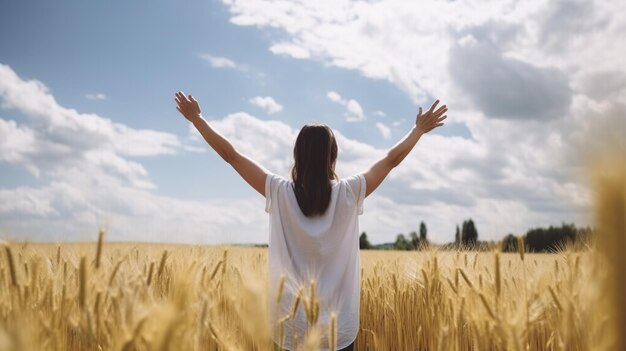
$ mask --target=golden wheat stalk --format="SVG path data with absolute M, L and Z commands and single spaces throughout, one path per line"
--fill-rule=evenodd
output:
M 496 301 L 497 301 L 501 294 L 502 287 L 500 286 L 502 285 L 501 278 L 500 255 L 500 253 L 496 251 L 495 254 L 495 262 L 494 266 L 495 274 L 496 299 Z
M 147 277 L 146 285 L 149 286 L 151 285 L 154 269 L 155 263 L 153 262 L 151 262 L 149 268 L 148 276 Z
M 122 264 L 125 260 L 125 258 L 121 259 L 120 260 L 115 266 L 111 274 L 108 285 L 111 287 L 116 275 L 120 268 Z
M 18 287 L 18 283 L 17 276 L 12 251 L 9 245 L 5 245 L 5 250 L 9 267 L 9 271 L 11 279 L 12 284 L 14 287 Z
M 294 302 L 292 305 L 290 316 L 290 319 L 294 319 L 296 315 L 297 311 L 298 308 L 301 301 L 304 289 L 301 287 L 298 291 L 294 300 Z
M 487 300 L 484 294 L 483 293 L 479 293 L 479 296 L 482 303 L 486 309 L 489 315 L 494 319 L 496 318 L 496 317 Z
M 219 261 L 214 268 L 212 272 L 212 273 L 209 278 L 209 282 L 213 280 L 213 279 L 216 275 L 223 263 L 223 261 Z
M 100 229 L 98 237 L 96 254 L 95 261 L 95 269 L 99 269 L 101 262 L 103 243 L 105 232 L 103 229 Z
M 167 259 L 168 251 L 166 250 L 165 249 L 162 255 L 161 258 L 159 265 L 158 272 L 157 276 L 161 277 L 163 273 L 165 268 L 165 264 Z
M 474 289 L 474 287 L 470 280 L 465 273 L 461 268 L 457 268 L 457 271 L 461 274 L 462 278 L 466 281 L 467 285 L 471 288 Z
M 337 349 L 337 317 L 335 313 L 333 312 L 330 317 L 329 330 L 329 347 L 331 351 L 336 351 Z
M 79 305 L 81 309 L 84 309 L 86 305 L 87 284 L 86 279 L 87 281 L 86 260 L 84 256 L 80 259 L 79 274 Z
M 523 236 L 522 235 L 518 235 L 517 237 L 518 251 L 521 261 L 524 261 L 525 247 L 525 241 Z
M 59 244 L 57 245 L 56 258 L 56 262 L 57 268 L 60 264 L 61 254 L 61 245 Z
M 549 286 L 548 289 L 551 296 L 555 304 L 559 310 L 559 311 L 563 311 L 563 309 L 558 297 L 552 286 Z

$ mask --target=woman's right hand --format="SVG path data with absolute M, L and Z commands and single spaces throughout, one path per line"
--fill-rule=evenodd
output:
M 441 122 L 446 119 L 448 115 L 444 115 L 448 110 L 446 105 L 444 105 L 438 109 L 435 110 L 439 102 L 437 99 L 426 113 L 422 113 L 422 108 L 420 107 L 415 123 L 418 130 L 422 133 L 427 133 L 432 130 L 436 128 L 445 125 Z

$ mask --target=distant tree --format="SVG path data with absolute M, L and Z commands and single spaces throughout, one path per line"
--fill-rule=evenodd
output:
M 420 240 L 425 243 L 427 239 L 427 228 L 424 222 L 422 221 L 420 224 Z
M 367 237 L 367 236 L 366 232 L 364 232 L 360 235 L 359 240 L 359 248 L 362 249 L 371 249 L 372 247 Z
M 529 230 L 526 235 L 526 249 L 531 252 L 552 252 L 561 250 L 568 245 L 583 241 L 588 240 L 587 230 L 578 230 L 574 224 L 567 224 L 563 223 L 560 227 L 551 226 L 547 228 L 537 228 Z
M 420 245 L 420 239 L 415 231 L 412 231 L 409 235 L 409 239 L 412 249 L 418 249 Z
M 411 245 L 410 243 L 403 234 L 398 234 L 398 235 L 394 244 L 394 249 L 399 250 L 411 250 Z
M 502 252 L 517 252 L 518 250 L 518 242 L 516 237 L 512 234 L 509 234 L 503 238 L 501 248 Z
M 475 227 L 475 225 L 472 219 L 463 222 L 461 234 L 461 242 L 463 246 L 468 247 L 475 247 L 478 241 L 478 233 Z
M 460 229 L 458 225 L 456 226 L 455 239 L 455 244 L 458 248 L 460 246 L 461 238 L 460 233 Z

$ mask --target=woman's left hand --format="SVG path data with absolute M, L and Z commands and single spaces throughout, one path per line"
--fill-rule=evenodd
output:
M 175 100 L 177 104 L 177 110 L 188 120 L 193 123 L 201 118 L 201 110 L 199 105 L 192 95 L 185 96 L 183 92 L 180 91 L 175 94 Z

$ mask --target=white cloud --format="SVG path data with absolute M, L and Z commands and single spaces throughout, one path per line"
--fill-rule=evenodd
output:
M 238 64 L 229 58 L 216 56 L 207 53 L 204 53 L 197 55 L 202 59 L 207 62 L 212 66 L 210 67 L 219 68 L 233 69 L 242 70 L 246 68 Z
M 388 80 L 403 90 L 417 103 L 422 103 L 429 96 L 441 97 L 459 108 L 475 100 L 473 106 L 480 109 L 501 98 L 528 101 L 527 107 L 531 110 L 545 106 L 547 110 L 540 110 L 540 115 L 548 114 L 553 106 L 540 97 L 542 92 L 551 93 L 549 77 L 558 79 L 557 91 L 563 91 L 563 74 L 570 81 L 599 68 L 622 71 L 620 59 L 626 52 L 624 45 L 617 45 L 625 27 L 626 4 L 621 1 L 584 1 L 558 2 L 543 0 L 520 2 L 509 0 L 495 2 L 475 0 L 460 2 L 424 1 L 418 4 L 401 0 L 378 2 L 317 2 L 312 4 L 303 0 L 290 2 L 224 0 L 232 15 L 231 22 L 240 25 L 282 29 L 288 38 L 280 42 L 310 53 L 310 58 L 334 66 L 358 71 L 368 78 Z M 499 87 L 483 86 L 483 90 L 501 88 L 495 96 L 467 95 L 473 91 L 458 86 L 458 81 L 451 76 L 451 69 L 471 71 L 465 61 L 465 55 L 472 55 L 472 50 L 454 50 L 460 41 L 468 49 L 471 43 L 489 43 L 490 47 L 482 47 L 496 53 L 497 64 L 506 70 L 500 77 L 496 70 L 479 76 Z M 541 80 L 534 85 L 523 76 L 524 71 Z M 415 18 L 438 18 L 437 21 L 416 21 Z M 580 13 L 585 13 L 584 19 L 580 19 Z M 489 109 L 485 115 L 491 116 Z
M 14 121 L 0 119 L 0 160 L 25 167 L 32 167 L 38 172 L 45 172 L 47 184 L 37 187 L 0 188 L 0 230 L 5 238 L 23 240 L 92 240 L 98 225 L 104 224 L 111 229 L 108 240 L 134 240 L 171 241 L 174 234 L 177 241 L 214 243 L 227 242 L 262 242 L 267 240 L 259 229 L 265 219 L 261 198 L 237 200 L 219 199 L 211 201 L 198 201 L 184 200 L 158 195 L 146 169 L 138 162 L 127 159 L 125 155 L 140 156 L 172 153 L 182 146 L 175 136 L 154 131 L 132 129 L 94 115 L 85 115 L 58 105 L 41 82 L 21 80 L 8 66 L 0 66 L 0 96 L 3 106 L 14 108 L 29 118 L 33 127 L 21 126 Z M 285 150 L 285 145 L 294 142 L 285 138 L 296 138 L 288 127 L 280 122 L 264 122 L 243 113 L 231 115 L 213 124 L 233 139 L 240 148 L 277 171 L 287 172 L 290 160 L 286 158 L 282 160 L 258 152 L 259 147 L 251 142 L 263 143 L 265 150 Z M 99 127 L 98 140 L 87 144 L 80 133 L 94 133 L 95 127 Z M 59 133 L 65 128 L 70 128 L 77 133 Z
M 26 117 L 27 127 L 11 120 L 0 119 L 0 161 L 24 167 L 36 176 L 45 175 L 42 187 L 19 187 L 12 189 L 0 188 L 0 221 L 2 230 L 23 239 L 73 240 L 84 238 L 84 234 L 94 230 L 99 216 L 106 214 L 116 219 L 118 239 L 140 239 L 144 234 L 129 232 L 130 227 L 137 229 L 142 226 L 141 222 L 168 216 L 164 213 L 180 213 L 189 212 L 196 207 L 200 210 L 220 212 L 218 204 L 210 205 L 188 204 L 183 201 L 160 197 L 151 192 L 156 188 L 142 164 L 127 157 L 152 156 L 176 153 L 183 145 L 175 135 L 151 130 L 138 130 L 93 114 L 85 114 L 59 105 L 43 84 L 35 80 L 23 80 L 8 66 L 0 64 L 0 101 L 3 107 L 17 110 Z M 162 223 L 163 227 L 176 228 L 174 218 Z M 220 219 L 210 219 L 204 228 L 219 224 Z M 167 239 L 167 233 L 158 232 L 162 240 Z M 196 212 L 195 217 L 202 218 L 204 213 Z M 175 221 L 179 223 L 185 219 L 180 217 Z
M 470 137 L 425 135 L 410 155 L 366 202 L 361 227 L 376 242 L 393 240 L 397 233 L 416 229 L 422 219 L 428 224 L 430 239 L 439 242 L 453 240 L 454 226 L 470 216 L 476 220 L 481 239 L 497 238 L 508 232 L 518 233 L 532 227 L 576 220 L 583 225 L 591 196 L 580 176 L 583 164 L 579 154 L 586 149 L 598 150 L 608 139 L 623 140 L 626 90 L 623 37 L 626 2 L 613 0 L 568 3 L 543 0 L 520 2 L 471 0 L 460 2 L 425 1 L 418 4 L 401 0 L 378 2 L 283 2 L 227 0 L 233 24 L 282 31 L 280 41 L 270 44 L 269 50 L 278 55 L 314 60 L 325 65 L 353 70 L 368 78 L 392 82 L 417 104 L 424 104 L 429 97 L 440 97 L 450 108 L 450 119 L 467 127 Z M 191 241 L 266 241 L 266 220 L 261 199 L 186 201 L 157 195 L 144 166 L 126 157 L 172 153 L 182 146 L 176 136 L 131 129 L 103 118 L 59 106 L 40 81 L 17 79 L 8 66 L 0 66 L 0 95 L 4 107 L 19 109 L 31 122 L 27 127 L 5 119 L 0 122 L 0 133 L 13 141 L 1 143 L 1 160 L 52 173 L 53 182 L 41 188 L 0 189 L 0 226 L 18 233 L 39 232 L 74 233 L 89 232 L 96 218 L 111 216 L 120 239 L 137 238 L 142 231 L 164 240 L 175 236 Z M 243 112 L 212 120 L 213 126 L 232 140 L 235 146 L 274 172 L 287 175 L 291 164 L 291 151 L 297 131 L 281 121 L 264 121 Z M 388 151 L 345 136 L 335 130 L 339 146 L 338 172 L 344 176 L 360 172 Z M 336 92 L 327 92 L 327 98 L 346 107 L 346 117 L 364 115 L 361 105 L 342 97 Z M 241 66 L 231 60 L 208 55 L 205 60 L 218 67 L 236 69 Z M 110 140 L 124 140 L 123 134 L 129 134 L 122 148 Z M 208 240 L 205 233 L 224 233 Z M 477 67 L 481 73 L 465 72 Z M 438 18 L 431 22 L 419 18 Z M 582 12 L 589 17 L 577 19 Z
M 292 160 L 292 155 L 291 150 L 295 141 L 297 134 L 289 125 L 279 121 L 265 121 L 258 119 L 253 116 L 243 112 L 230 114 L 222 119 L 210 121 L 211 125 L 226 136 L 235 146 L 239 150 L 264 166 L 269 170 L 281 174 L 287 174 L 291 166 Z
M 343 106 L 346 108 L 345 117 L 348 122 L 358 122 L 363 121 L 366 119 L 362 108 L 358 101 L 351 99 L 345 99 L 341 97 L 341 95 L 334 91 L 327 92 L 327 96 L 330 100 Z
M 38 137 L 47 136 L 46 140 L 52 145 L 54 150 L 39 150 L 43 153 L 50 153 L 79 156 L 85 151 L 93 149 L 105 149 L 111 152 L 132 156 L 153 156 L 163 154 L 173 154 L 180 145 L 180 140 L 173 134 L 150 130 L 135 129 L 99 116 L 94 114 L 80 113 L 76 110 L 60 106 L 49 92 L 46 86 L 35 80 L 23 80 L 8 66 L 0 64 L 0 96 L 3 108 L 17 109 L 31 120 L 33 125 L 37 127 L 36 132 L 45 134 Z
M 89 93 L 85 95 L 86 98 L 90 100 L 106 100 L 107 98 L 107 96 L 105 94 L 101 93 Z
M 269 114 L 273 114 L 279 112 L 283 110 L 283 106 L 275 101 L 272 97 L 267 96 L 265 97 L 258 96 L 250 99 L 249 101 L 251 104 L 261 108 Z
M 365 116 L 363 110 L 361 106 L 356 100 L 352 99 L 350 99 L 347 104 L 346 106 L 347 112 L 346 117 L 348 122 L 359 122 L 365 120 Z
M 147 172 L 139 163 L 131 162 L 118 155 L 96 149 L 86 153 L 83 161 L 53 172 L 53 182 L 40 188 L 24 187 L 0 190 L 0 207 L 1 229 L 31 240 L 93 239 L 96 223 L 105 222 L 112 231 L 109 240 L 170 240 L 175 233 L 177 240 L 187 242 L 263 242 L 267 240 L 265 231 L 267 218 L 263 212 L 262 198 L 257 197 L 238 200 L 218 199 L 208 202 L 183 200 L 157 195 L 147 178 Z M 398 233 L 417 228 L 421 220 L 427 221 L 431 240 L 439 242 L 451 240 L 455 225 L 471 215 L 477 222 L 482 238 L 497 237 L 501 230 L 523 230 L 528 224 L 549 220 L 552 213 L 533 210 L 517 198 L 494 196 L 492 185 L 481 177 L 480 168 L 492 162 L 492 157 L 483 145 L 465 138 L 428 135 L 423 137 L 415 149 L 366 203 L 367 216 L 362 219 L 361 229 L 367 231 L 374 242 L 389 241 Z M 240 111 L 210 122 L 214 128 L 231 140 L 237 149 L 248 155 L 273 172 L 287 176 L 292 162 L 292 148 L 298 131 L 281 121 L 265 121 Z M 339 130 L 335 130 L 339 148 L 338 173 L 345 177 L 364 170 L 388 151 L 344 136 Z M 553 197 L 580 192 L 574 185 L 551 184 L 549 188 L 539 183 L 526 184 L 524 177 L 516 179 L 517 169 L 505 181 L 513 187 L 524 186 L 518 192 L 530 193 L 540 203 Z M 515 210 L 515 221 L 499 222 L 505 217 L 494 217 L 494 214 L 506 215 Z M 10 122 L 2 122 L 3 129 L 14 131 L 19 128 Z M 549 190 L 532 191 L 533 187 Z
M 11 120 L 5 120 L 0 118 L 0 160 L 11 163 L 22 164 L 28 171 L 37 176 L 39 175 L 38 169 L 33 163 L 28 161 L 28 155 L 36 152 L 38 148 L 35 133 L 32 129 L 25 127 L 17 126 L 16 122 Z
M 44 217 L 58 214 L 52 203 L 52 197 L 48 189 L 37 189 L 22 187 L 8 190 L 6 189 L 0 189 L 0 214 L 7 213 L 18 213 L 24 215 L 32 215 L 38 217 Z
M 379 122 L 376 122 L 376 126 L 380 132 L 384 139 L 385 139 L 389 140 L 391 137 L 391 130 L 388 126 L 383 123 Z
M 401 125 L 402 123 L 406 122 L 406 119 L 402 119 L 392 122 L 392 125 L 395 127 L 397 127 Z
M 582 178 L 581 145 L 589 145 L 592 124 L 610 125 L 594 135 L 617 134 L 625 129 L 624 124 L 622 101 L 626 98 L 626 71 L 621 61 L 626 54 L 626 47 L 621 39 L 626 25 L 626 3 L 622 1 L 583 1 L 561 2 L 538 0 L 524 2 L 471 0 L 460 2 L 425 1 L 418 4 L 401 0 L 378 2 L 315 2 L 295 1 L 288 4 L 268 1 L 247 1 L 229 0 L 224 2 L 231 12 L 233 24 L 283 30 L 282 41 L 309 53 L 308 59 L 330 66 L 357 71 L 365 77 L 389 81 L 405 92 L 416 104 L 424 105 L 429 97 L 439 97 L 448 105 L 450 122 L 459 123 L 468 128 L 471 139 L 427 136 L 416 149 L 414 158 L 427 158 L 426 162 L 403 164 L 390 178 L 403 180 L 399 186 L 393 180 L 382 188 L 391 203 L 405 203 L 399 214 L 420 202 L 446 203 L 449 207 L 444 212 L 463 211 L 464 216 L 481 218 L 480 224 L 502 233 L 576 219 L 583 225 L 588 219 L 583 215 L 589 208 L 589 196 Z M 520 221 L 509 228 L 488 213 L 496 209 L 509 209 Z M 347 106 L 349 101 L 334 91 L 326 94 L 331 101 Z M 408 197 L 407 184 L 421 195 Z M 464 218 L 449 213 L 449 220 L 458 222 Z M 435 210 L 424 210 L 425 216 L 438 216 Z M 439 18 L 435 21 L 425 21 L 418 18 Z
M 386 117 L 386 116 L 385 112 L 384 112 L 380 110 L 376 110 L 375 112 L 374 110 L 374 114 L 380 117 Z
M 274 44 L 270 47 L 270 51 L 275 54 L 280 54 L 288 56 L 299 59 L 305 59 L 310 58 L 310 53 L 307 49 L 300 46 L 295 45 L 291 43 L 282 42 Z
M 517 30 L 514 26 L 490 22 L 486 24 L 465 29 L 468 34 L 464 38 L 472 38 L 470 45 L 467 40 L 458 45 L 453 44 L 450 52 L 449 73 L 458 86 L 471 101 L 471 106 L 481 111 L 487 116 L 495 118 L 531 119 L 542 119 L 557 118 L 567 115 L 572 95 L 567 76 L 559 69 L 538 67 L 533 64 L 504 56 L 501 48 L 514 38 L 514 34 L 508 34 Z
M 328 93 L 327 91 L 327 96 L 331 101 L 342 104 L 346 104 L 342 98 L 341 95 L 334 91 L 329 91 Z

